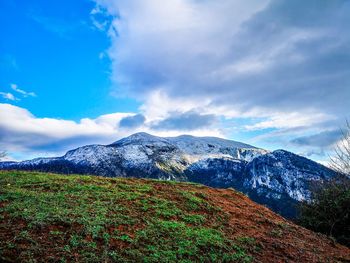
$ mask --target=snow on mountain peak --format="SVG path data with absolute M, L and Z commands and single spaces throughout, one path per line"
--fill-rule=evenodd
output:
M 212 145 L 209 147 L 219 147 L 224 148 L 222 147 L 231 148 L 243 148 L 256 149 L 256 147 L 246 144 L 239 142 L 234 141 L 216 137 L 197 137 L 189 135 L 179 135 L 181 136 L 173 137 L 167 137 L 168 140 L 176 143 L 197 144 L 197 145 L 202 144 L 202 145 L 207 144 Z
M 35 170 L 66 173 L 94 174 L 105 176 L 147 177 L 168 180 L 186 180 L 218 187 L 232 187 L 251 195 L 254 200 L 269 205 L 285 215 L 292 217 L 294 212 L 292 206 L 296 202 L 303 200 L 309 200 L 310 196 L 309 184 L 314 181 L 319 181 L 332 177 L 334 172 L 319 164 L 305 158 L 283 150 L 279 150 L 271 152 L 246 144 L 224 139 L 212 137 L 198 137 L 187 135 L 183 135 L 175 137 L 158 137 L 143 132 L 134 134 L 109 145 L 88 145 L 69 151 L 62 157 L 39 159 L 21 162 L 0 162 L 0 169 L 12 169 Z M 285 202 L 289 203 L 286 207 Z
M 140 132 L 131 135 L 125 138 L 119 140 L 111 144 L 111 145 L 116 146 L 118 146 L 130 144 L 145 144 L 164 143 L 168 143 L 166 139 L 161 137 L 158 137 L 144 132 Z
M 175 137 L 159 137 L 143 132 L 139 132 L 117 141 L 109 146 L 122 147 L 129 145 L 145 146 L 160 147 L 174 147 L 178 149 L 190 159 L 193 161 L 205 158 L 230 157 L 239 159 L 250 160 L 257 155 L 266 153 L 266 151 L 247 144 L 225 139 L 213 137 L 197 137 L 189 135 L 182 135 Z

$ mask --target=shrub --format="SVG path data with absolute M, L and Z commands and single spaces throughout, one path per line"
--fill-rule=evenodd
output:
M 325 234 L 333 238 L 340 243 L 349 247 L 350 247 L 350 179 L 343 177 L 339 177 L 332 180 L 318 184 L 312 194 L 312 202 L 303 202 L 299 207 L 299 216 L 298 220 L 301 225 L 311 230 Z

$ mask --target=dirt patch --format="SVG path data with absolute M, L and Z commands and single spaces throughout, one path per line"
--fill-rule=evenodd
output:
M 318 234 L 296 225 L 271 211 L 267 208 L 253 202 L 247 197 L 241 194 L 238 194 L 231 190 L 221 190 L 208 188 L 202 191 L 209 196 L 209 201 L 218 205 L 224 212 L 228 214 L 229 224 L 227 233 L 233 238 L 238 239 L 244 237 L 249 237 L 254 238 L 257 245 L 261 249 L 250 251 L 254 256 L 256 262 L 350 262 L 350 249 L 335 243 L 324 235 Z

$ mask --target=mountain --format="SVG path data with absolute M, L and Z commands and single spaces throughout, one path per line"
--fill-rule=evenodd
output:
M 94 176 L 70 176 L 32 172 L 9 171 L 0 173 L 0 262 L 7 262 L 236 262 L 350 262 L 350 249 L 340 245 L 325 236 L 312 232 L 294 224 L 264 207 L 253 202 L 246 196 L 231 189 L 216 189 L 197 184 L 154 180 L 122 178 L 105 178 Z
M 291 218 L 295 217 L 296 210 L 294 206 L 301 201 L 310 199 L 310 190 L 314 182 L 328 179 L 336 175 L 333 171 L 313 161 L 284 150 L 279 150 L 271 152 L 243 143 L 212 137 L 196 137 L 187 135 L 163 138 L 144 133 L 137 133 L 108 145 L 88 145 L 69 151 L 63 157 L 47 158 L 39 158 L 32 160 L 20 162 L 6 162 L 0 163 L 0 169 L 13 170 L 34 170 L 46 172 L 86 174 L 98 175 L 108 177 L 132 177 L 195 182 L 214 187 L 227 188 L 232 187 L 248 195 L 255 201 L 265 205 L 284 216 Z

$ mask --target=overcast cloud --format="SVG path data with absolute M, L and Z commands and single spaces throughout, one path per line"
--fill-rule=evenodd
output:
M 192 111 L 190 112 L 181 113 L 175 112 L 171 112 L 169 117 L 162 120 L 153 125 L 152 124 L 152 128 L 158 130 L 169 130 L 188 131 L 195 130 L 201 128 L 209 128 L 215 125 L 217 121 L 215 115 L 209 114 L 200 114 Z
M 260 146 L 274 146 L 273 142 L 297 152 L 306 152 L 311 155 L 324 154 L 339 138 L 338 129 L 350 115 L 349 109 L 350 91 L 350 1 L 344 0 L 321 1 L 317 0 L 217 0 L 208 1 L 183 0 L 95 0 L 96 4 L 90 15 L 94 25 L 111 39 L 111 45 L 105 53 L 111 60 L 112 93 L 136 99 L 142 103 L 139 112 L 103 115 L 95 119 L 86 118 L 78 121 L 37 118 L 23 108 L 2 104 L 0 123 L 1 146 L 11 149 L 18 147 L 26 149 L 56 149 L 59 142 L 68 147 L 90 142 L 109 143 L 117 138 L 139 131 L 146 131 L 160 135 L 177 135 L 183 133 L 229 137 L 232 130 L 238 130 L 242 133 L 257 133 L 256 137 L 247 142 Z M 14 87 L 13 91 L 23 95 L 32 96 L 36 95 Z M 10 99 L 12 94 L 2 92 L 1 96 Z
M 339 130 L 332 130 L 330 131 L 326 131 L 316 134 L 308 136 L 304 136 L 293 139 L 291 142 L 297 144 L 297 145 L 308 146 L 315 146 L 319 147 L 326 148 L 333 145 L 339 141 L 342 137 L 342 132 Z
M 210 98 L 212 105 L 227 105 L 244 113 L 256 108 L 260 110 L 286 112 L 297 109 L 301 111 L 313 109 L 329 114 L 347 115 L 347 103 L 350 99 L 350 35 L 348 31 L 350 24 L 350 1 L 321 1 L 316 0 L 300 1 L 235 1 L 229 0 L 207 1 L 171 0 L 166 2 L 158 0 L 143 1 L 139 0 L 117 1 L 102 0 L 97 2 L 108 8 L 109 12 L 116 15 L 110 34 L 113 41 L 109 54 L 113 61 L 113 79 L 129 93 L 135 96 L 144 96 L 160 88 L 172 97 Z
M 136 114 L 136 115 L 124 117 L 120 122 L 120 127 L 123 128 L 135 128 L 139 127 L 144 124 L 145 120 L 146 120 L 144 116 L 141 114 Z
M 312 0 L 306 1 L 300 0 L 242 1 L 226 0 L 206 1 L 184 0 L 151 0 L 147 1 L 139 0 L 96 0 L 97 4 L 109 15 L 115 16 L 108 31 L 112 44 L 108 53 L 112 61 L 112 78 L 119 92 L 144 100 L 146 104 L 155 93 L 161 93 L 173 100 L 193 101 L 193 107 L 185 107 L 181 113 L 189 111 L 200 111 L 204 108 L 206 113 L 230 118 L 241 117 L 255 119 L 255 123 L 247 128 L 261 129 L 272 128 L 281 129 L 281 123 L 290 128 L 302 126 L 310 132 L 311 124 L 315 134 L 338 128 L 349 115 L 350 87 L 350 1 L 342 0 L 326 1 Z M 168 109 L 167 116 L 169 120 L 178 118 L 179 111 Z M 163 128 L 175 128 L 167 121 L 163 121 Z M 324 135 L 317 138 L 328 140 Z M 301 119 L 309 122 L 300 124 Z

